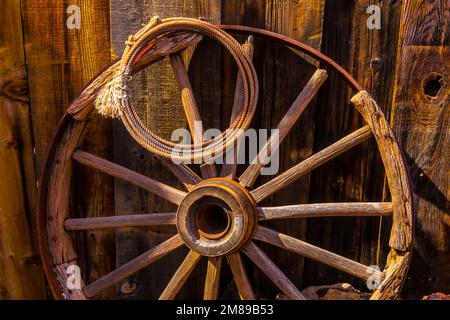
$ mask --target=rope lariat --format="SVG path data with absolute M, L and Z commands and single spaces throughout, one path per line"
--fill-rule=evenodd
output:
M 111 80 L 105 84 L 98 94 L 95 103 L 95 107 L 99 114 L 105 117 L 114 118 L 121 118 L 123 114 L 122 107 L 122 100 L 127 98 L 129 95 L 128 81 L 131 80 L 131 76 L 124 76 L 124 66 L 120 62 L 120 66 Z M 159 23 L 161 22 L 160 16 L 155 16 L 139 31 L 134 35 L 130 35 L 125 43 L 126 47 L 122 59 L 134 44 L 137 40 Z
M 249 126 L 255 112 L 258 94 L 258 82 L 256 72 L 248 56 L 244 53 L 240 44 L 230 35 L 217 26 L 200 20 L 185 18 L 175 18 L 161 19 L 156 15 L 140 30 L 135 35 L 130 35 L 125 43 L 126 47 L 120 60 L 117 64 L 117 68 L 107 82 L 102 82 L 100 90 L 95 101 L 95 107 L 99 114 L 106 117 L 120 119 L 132 137 L 145 148 L 158 156 L 179 162 L 192 163 L 204 158 L 220 156 L 224 151 L 233 146 L 236 141 Z M 221 43 L 229 52 L 237 64 L 243 83 L 242 96 L 242 103 L 239 114 L 235 117 L 229 128 L 220 135 L 209 141 L 198 141 L 194 144 L 177 144 L 163 139 L 148 129 L 139 118 L 131 100 L 131 95 L 129 85 L 137 65 L 143 66 L 144 57 L 151 57 L 152 49 L 157 46 L 159 41 L 183 32 L 206 36 Z M 164 54 L 166 48 L 160 48 L 160 52 Z

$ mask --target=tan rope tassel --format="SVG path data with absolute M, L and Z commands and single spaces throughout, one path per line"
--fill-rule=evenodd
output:
M 95 108 L 100 115 L 111 118 L 119 118 L 123 115 L 122 108 L 122 99 L 128 95 L 129 89 L 126 80 L 131 80 L 131 77 L 124 77 L 123 72 L 123 66 L 121 63 L 120 66 L 110 81 L 104 85 L 100 92 L 99 92 L 95 101 Z M 140 37 L 145 32 L 146 32 L 155 26 L 161 21 L 159 16 L 154 16 L 144 28 L 134 35 L 130 35 L 126 43 L 127 46 L 125 50 L 124 55 L 126 54 L 128 50 L 133 44 L 136 37 Z

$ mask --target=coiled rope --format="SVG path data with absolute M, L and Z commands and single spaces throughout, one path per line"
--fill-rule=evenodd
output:
M 95 105 L 100 114 L 110 117 L 119 117 L 132 137 L 145 148 L 158 156 L 179 162 L 188 163 L 199 163 L 205 158 L 210 159 L 222 155 L 224 151 L 233 146 L 240 137 L 249 126 L 255 112 L 258 96 L 258 82 L 256 73 L 252 63 L 242 50 L 241 45 L 231 36 L 216 26 L 200 20 L 185 18 L 175 18 L 161 19 L 155 16 L 151 21 L 134 35 L 129 36 L 118 70 L 112 80 L 106 84 L 98 94 Z M 146 127 L 139 118 L 131 101 L 129 82 L 131 78 L 133 65 L 150 49 L 149 43 L 156 38 L 180 31 L 190 31 L 207 36 L 221 43 L 229 52 L 235 60 L 243 83 L 243 102 L 238 115 L 226 130 L 212 140 L 194 144 L 176 144 L 160 137 Z

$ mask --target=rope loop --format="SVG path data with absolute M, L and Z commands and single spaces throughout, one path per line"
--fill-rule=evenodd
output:
M 194 163 L 207 157 L 211 159 L 222 155 L 227 148 L 232 147 L 249 126 L 255 112 L 258 95 L 258 82 L 256 72 L 249 58 L 244 53 L 240 44 L 230 35 L 217 26 L 201 20 L 185 18 L 174 18 L 162 19 L 155 15 L 140 31 L 128 37 L 125 49 L 119 64 L 118 70 L 112 79 L 102 88 L 97 97 L 95 104 L 97 111 L 103 116 L 120 119 L 132 137 L 145 148 L 158 156 L 169 159 L 175 160 L 179 163 Z M 243 97 L 240 112 L 234 119 L 229 128 L 220 135 L 209 141 L 202 141 L 195 144 L 177 144 L 163 139 L 147 128 L 138 117 L 136 110 L 131 101 L 131 96 L 128 84 L 133 74 L 133 66 L 141 57 L 151 49 L 150 42 L 175 33 L 184 31 L 201 34 L 221 43 L 234 58 L 243 81 Z

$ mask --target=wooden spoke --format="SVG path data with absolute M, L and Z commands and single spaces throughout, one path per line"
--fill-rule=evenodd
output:
M 134 259 L 128 262 L 112 272 L 104 276 L 85 287 L 83 291 L 88 298 L 92 297 L 99 293 L 106 288 L 128 277 L 151 264 L 184 244 L 182 239 L 178 234 L 160 244 Z
M 303 204 L 287 206 L 258 208 L 259 214 L 259 220 L 285 219 L 302 218 L 344 216 L 383 216 L 392 215 L 393 208 L 391 202 L 372 202 L 356 202 L 352 203 L 327 203 L 307 204 Z
M 289 236 L 262 226 L 258 226 L 256 232 L 254 239 L 262 241 L 298 254 L 310 259 L 314 260 L 355 276 L 364 280 L 366 280 L 371 276 L 375 276 L 382 280 L 384 279 L 384 273 L 355 261 L 341 256 L 326 250 Z
M 325 163 L 331 160 L 353 147 L 361 143 L 372 136 L 370 127 L 364 126 L 317 153 L 313 155 L 261 186 L 251 192 L 252 195 L 257 202 L 259 202 L 276 192 L 284 188 L 305 174 Z
M 238 72 L 236 83 L 234 99 L 232 108 L 230 124 L 234 121 L 241 110 L 243 103 L 243 84 L 241 75 Z M 236 145 L 233 151 L 234 155 L 232 163 L 223 163 L 220 175 L 222 177 L 233 179 L 236 175 L 237 163 L 237 152 Z M 247 41 L 242 45 L 242 49 L 244 53 L 251 61 L 253 58 L 254 47 L 253 44 L 253 36 L 249 36 Z
M 272 136 L 259 153 L 253 163 L 251 163 L 240 177 L 239 180 L 241 184 L 247 187 L 251 187 L 259 175 L 262 169 L 270 160 L 271 154 L 277 150 L 282 142 L 315 96 L 320 88 L 327 78 L 327 72 L 322 69 L 315 70 L 315 72 L 280 122 L 277 127 L 279 133 L 278 136 Z
M 195 143 L 201 143 L 203 136 L 203 132 L 202 127 L 198 125 L 201 123 L 201 119 L 199 111 L 194 97 L 193 92 L 184 62 L 181 54 L 178 53 L 170 55 L 170 60 L 173 69 L 174 75 L 180 89 L 182 98 L 182 102 L 192 136 Z
M 217 257 L 212 257 L 208 259 L 207 270 L 205 282 L 204 295 L 204 300 L 217 300 L 219 295 L 220 275 L 221 270 L 223 261 L 223 256 Z
M 188 75 L 182 56 L 178 53 L 170 55 L 170 59 L 176 80 L 181 91 L 182 102 L 194 143 L 199 145 L 203 140 L 203 130 L 201 117 L 195 99 Z M 205 178 L 217 177 L 217 171 L 214 164 L 206 164 L 201 167 L 202 176 Z
M 80 150 L 76 150 L 73 154 L 73 159 L 84 165 L 94 168 L 107 174 L 131 183 L 140 187 L 161 197 L 166 199 L 171 202 L 179 205 L 186 195 L 186 193 L 181 191 L 131 170 L 109 161 Z
M 118 216 L 98 217 L 67 219 L 64 222 L 64 227 L 66 231 L 94 230 L 130 227 L 144 227 L 166 225 L 176 225 L 176 213 L 151 213 L 149 214 L 127 215 Z
M 161 161 L 163 165 L 167 168 L 183 183 L 187 190 L 191 190 L 198 183 L 203 180 L 185 164 L 175 164 L 171 161 L 167 159 L 162 159 L 161 157 Z
M 218 176 L 218 174 L 216 166 L 213 164 L 202 164 L 200 167 L 200 171 L 202 175 L 202 177 L 206 179 L 209 178 L 213 178 Z
M 243 263 L 241 257 L 239 253 L 235 253 L 227 256 L 227 260 L 235 280 L 236 286 L 241 300 L 255 300 L 255 297 Z
M 244 253 L 265 273 L 268 278 L 272 280 L 275 285 L 287 296 L 291 299 L 298 300 L 305 300 L 305 298 L 290 280 L 286 276 L 270 259 L 257 245 L 250 241 L 247 246 L 243 250 Z
M 188 254 L 183 262 L 177 270 L 159 298 L 159 300 L 170 300 L 175 298 L 179 291 L 182 287 L 189 276 L 200 259 L 201 255 L 196 252 L 191 250 Z

